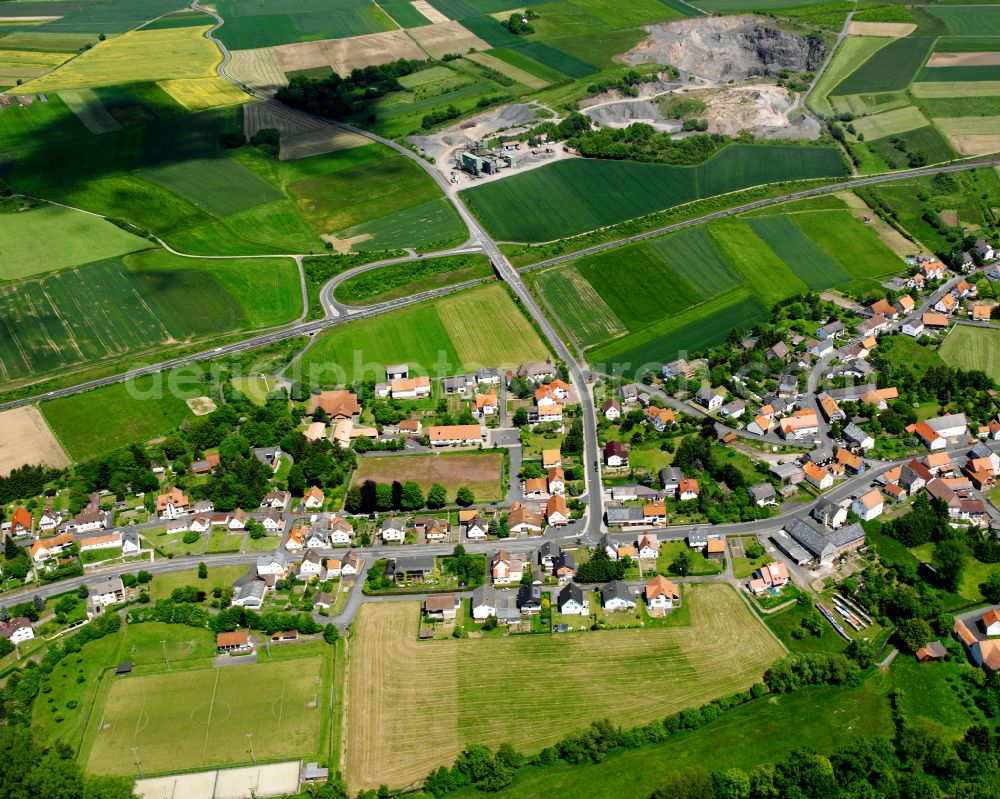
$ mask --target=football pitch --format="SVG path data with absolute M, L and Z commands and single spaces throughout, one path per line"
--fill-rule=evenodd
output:
M 251 735 L 254 755 L 258 761 L 304 756 L 316 751 L 321 735 L 322 657 L 314 657 L 233 667 L 178 671 L 121 678 L 112 683 L 102 709 L 94 709 L 96 727 L 86 769 L 93 774 L 136 775 L 138 758 L 145 774 L 250 762 Z

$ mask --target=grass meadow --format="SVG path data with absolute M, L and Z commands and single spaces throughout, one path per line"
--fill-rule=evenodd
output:
M 358 36 L 391 29 L 396 27 L 387 15 L 367 0 L 302 0 L 294 3 L 283 0 L 273 4 L 259 4 L 238 0 L 223 0 L 216 5 L 225 22 L 216 35 L 231 50 L 267 47 L 298 42 Z
M 370 478 L 377 482 L 386 482 L 415 480 L 425 493 L 434 483 L 439 482 L 447 488 L 450 500 L 459 488 L 467 487 L 472 490 L 477 502 L 495 501 L 503 499 L 501 472 L 503 468 L 503 455 L 492 452 L 485 452 L 360 458 L 353 480 L 356 485 Z
M 204 395 L 205 388 L 203 384 L 179 385 L 176 392 L 155 390 L 166 381 L 161 374 L 137 379 L 127 384 L 116 384 L 41 403 L 40 409 L 52 430 L 73 460 L 82 461 L 132 443 L 145 441 L 161 435 L 194 417 L 185 400 Z
M 833 114 L 827 95 L 849 75 L 876 52 L 887 45 L 892 39 L 879 37 L 848 36 L 839 46 L 832 60 L 808 98 L 808 105 L 823 114 Z
M 526 753 L 535 752 L 594 719 L 606 716 L 618 724 L 637 724 L 747 688 L 785 651 L 727 585 L 696 585 L 685 592 L 691 613 L 691 625 L 657 629 L 420 642 L 416 638 L 419 611 L 415 602 L 365 606 L 360 613 L 347 691 L 349 734 L 346 770 L 351 791 L 385 784 L 406 785 L 425 776 L 432 768 L 450 763 L 463 746 L 472 741 L 498 745 L 507 740 Z M 630 688 L 595 710 L 591 700 L 610 672 L 629 674 Z M 374 668 L 408 669 L 418 676 L 411 680 L 370 680 Z M 505 696 L 506 708 L 503 714 L 481 712 L 484 696 Z M 736 647 L 744 654 L 737 658 L 730 657 Z M 409 710 L 405 713 L 392 712 L 402 706 Z
M 333 293 L 337 300 L 351 304 L 374 304 L 391 300 L 428 290 L 480 278 L 488 277 L 493 274 L 489 260 L 486 255 L 474 254 L 434 258 L 382 267 L 361 273 L 338 284 Z
M 961 325 L 957 325 L 952 328 L 940 349 L 940 356 L 948 365 L 969 370 L 982 370 L 993 379 L 1000 381 L 1000 330 L 992 329 L 980 329 Z
M 0 280 L 14 280 L 121 255 L 150 247 L 151 243 L 130 233 L 102 219 L 57 206 L 45 205 L 26 211 L 0 212 Z
M 314 345 L 305 352 L 301 360 L 303 374 L 326 385 L 339 385 L 366 377 L 383 380 L 385 365 L 408 361 L 412 373 L 449 375 L 476 366 L 512 367 L 529 360 L 545 359 L 548 350 L 536 331 L 518 309 L 503 286 L 492 284 L 340 326 L 318 336 Z
M 499 240 L 541 242 L 585 232 L 694 200 L 769 182 L 840 175 L 846 170 L 836 149 L 818 147 L 732 145 L 697 167 L 679 167 L 635 162 L 567 159 L 498 181 L 471 188 L 461 193 L 472 209 Z
M 872 92 L 888 92 L 907 88 L 928 56 L 934 43 L 934 37 L 907 37 L 894 40 L 876 51 L 854 71 L 828 93 L 832 95 L 851 95 Z

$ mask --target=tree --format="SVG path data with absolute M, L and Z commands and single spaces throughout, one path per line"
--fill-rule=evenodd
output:
M 711 776 L 704 768 L 693 766 L 672 773 L 665 778 L 651 795 L 649 799 L 716 799 L 715 786 Z
M 910 653 L 914 653 L 929 643 L 932 633 L 929 625 L 924 619 L 912 618 L 899 623 L 897 630 L 897 636 L 904 649 Z
M 526 409 L 522 407 L 518 407 L 515 411 L 512 417 L 512 424 L 516 427 L 525 427 L 528 423 L 528 417 Z
M 681 576 L 687 576 L 691 572 L 693 564 L 692 558 L 687 549 L 681 549 L 676 557 L 669 567 L 671 571 Z
M 422 491 L 418 483 L 412 480 L 408 480 L 402 486 L 400 506 L 404 510 L 410 511 L 419 509 L 423 507 L 425 503 L 425 499 Z
M 360 486 L 356 485 L 352 485 L 347 491 L 344 502 L 344 509 L 349 513 L 355 514 L 360 512 L 362 508 L 362 496 Z
M 966 547 L 962 542 L 954 538 L 950 538 L 940 542 L 935 549 L 932 561 L 937 573 L 938 578 L 942 586 L 949 591 L 957 591 L 960 583 L 962 574 L 968 554 Z
M 203 579 L 208 579 L 208 567 L 204 562 L 200 562 L 198 566 L 198 578 Z
M 325 642 L 331 645 L 335 644 L 339 639 L 340 636 L 339 631 L 336 626 L 331 623 L 324 627 L 323 637 Z
M 11 560 L 19 558 L 23 553 L 22 548 L 18 546 L 14 540 L 13 536 L 5 536 L 4 541 L 4 555 L 7 560 Z
M 39 614 L 45 610 L 46 605 L 45 601 L 40 595 L 36 594 L 33 598 L 33 604 L 35 609 Z
M 393 489 L 392 484 L 386 483 L 380 483 L 376 485 L 375 498 L 375 508 L 379 511 L 387 511 L 393 509 Z
M 140 570 L 137 574 L 137 580 L 139 584 L 149 584 L 152 580 L 152 574 L 145 570 Z
M 456 495 L 456 503 L 461 506 L 466 507 L 471 506 L 475 501 L 475 496 L 469 487 L 464 487 L 459 488 Z
M 129 778 L 102 776 L 88 778 L 84 785 L 82 799 L 133 799 L 133 781 Z
M 994 571 L 990 576 L 985 583 L 980 586 L 984 598 L 989 602 L 995 604 L 1000 602 L 1000 571 Z
M 428 491 L 426 503 L 429 508 L 436 509 L 443 507 L 447 504 L 447 491 L 444 485 L 440 483 L 434 483 Z

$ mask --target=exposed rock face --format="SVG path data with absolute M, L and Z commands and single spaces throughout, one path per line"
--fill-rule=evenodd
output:
M 825 48 L 819 39 L 776 29 L 767 19 L 746 15 L 727 17 L 698 18 L 646 26 L 650 36 L 622 57 L 629 64 L 647 63 L 670 64 L 684 72 L 711 81 L 745 80 L 750 77 L 775 75 L 783 69 L 799 72 L 815 70 L 823 60 Z

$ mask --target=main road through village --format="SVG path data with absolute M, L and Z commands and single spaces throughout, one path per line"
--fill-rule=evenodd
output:
M 357 134 L 389 147 L 415 162 L 438 184 L 469 230 L 469 240 L 459 247 L 422 256 L 426 258 L 457 253 L 480 252 L 488 256 L 499 278 L 507 283 L 544 334 L 554 352 L 566 365 L 581 402 L 585 447 L 583 459 L 586 512 L 583 520 L 565 528 L 547 533 L 542 540 L 595 544 L 603 534 L 603 495 L 598 458 L 597 417 L 589 384 L 591 377 L 587 364 L 577 360 L 537 303 L 516 269 L 460 199 L 456 187 L 446 181 L 440 172 L 414 152 L 396 142 L 347 124 L 316 118 L 325 123 Z M 213 349 L 134 368 L 102 378 L 0 404 L 1 410 L 74 394 L 187 364 L 241 352 L 298 336 L 314 336 L 325 329 L 425 301 L 481 283 L 482 279 L 424 292 L 370 307 L 349 309 L 333 300 L 333 286 L 350 276 L 391 263 L 401 263 L 422 257 L 416 255 L 363 265 L 335 277 L 321 291 L 324 319 L 301 322 Z M 997 159 L 981 159 L 952 164 L 858 178 L 747 203 L 663 227 L 582 249 L 525 267 L 522 271 L 541 268 L 761 207 L 906 178 L 1000 165 Z M 236 553 L 167 559 L 108 568 L 112 572 L 133 572 L 143 569 L 155 574 L 192 568 L 200 560 L 211 566 L 251 564 L 259 553 Z M 777 531 L 792 514 L 784 513 L 763 521 L 721 525 L 713 529 L 724 535 Z M 208 34 L 224 54 L 218 70 L 220 76 L 265 102 L 276 102 L 233 79 L 225 72 L 230 56 L 224 44 L 213 36 L 223 20 L 214 12 L 195 3 L 191 6 L 212 15 L 217 22 Z M 415 550 L 425 554 L 450 554 L 451 544 L 418 547 L 368 548 L 363 551 L 366 567 L 378 558 Z M 342 627 L 349 625 L 365 598 L 361 590 L 365 574 L 360 573 L 346 605 L 334 622 Z M 847 480 L 827 495 L 842 500 L 893 464 L 884 464 L 866 474 Z M 77 587 L 92 578 L 93 573 L 24 592 L 45 597 Z M 657 531 L 661 537 L 681 539 L 693 528 L 675 526 Z M 512 540 L 504 545 L 514 552 L 537 547 L 538 537 L 527 541 Z M 493 545 L 468 543 L 469 552 L 484 552 Z M 810 506 L 800 504 L 794 514 L 806 512 Z

